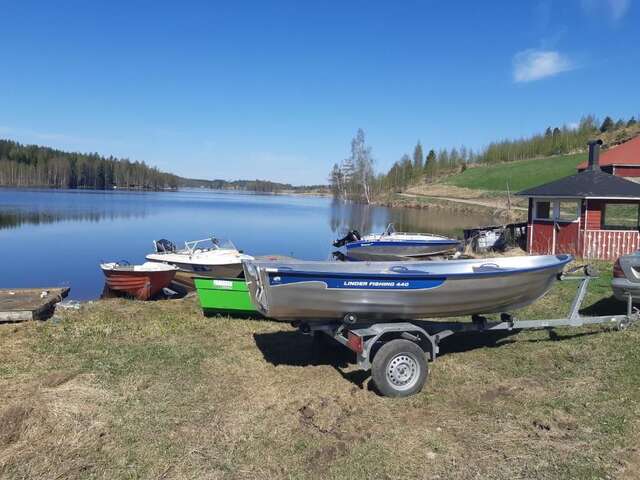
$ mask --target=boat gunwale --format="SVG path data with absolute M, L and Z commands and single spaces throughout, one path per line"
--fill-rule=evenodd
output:
M 277 267 L 273 270 L 265 270 L 269 277 L 277 275 L 289 275 L 303 277 L 349 278 L 365 278 L 400 279 L 404 278 L 413 279 L 418 279 L 423 278 L 428 279 L 467 278 L 493 276 L 501 276 L 540 271 L 563 267 L 569 263 L 574 259 L 572 255 L 567 254 L 565 258 L 555 263 L 536 267 L 504 269 L 496 270 L 458 273 L 454 272 L 450 273 L 440 274 L 425 272 L 400 272 L 376 273 L 342 272 L 313 271 L 286 269 L 282 269 Z M 273 286 L 284 286 L 282 285 L 270 285 Z

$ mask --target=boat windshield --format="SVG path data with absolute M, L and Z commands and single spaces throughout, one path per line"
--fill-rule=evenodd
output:
M 234 244 L 228 239 L 221 238 L 217 237 L 212 237 L 204 239 L 189 241 L 185 242 L 185 247 L 187 251 L 192 252 L 199 250 L 237 250 Z
M 397 232 L 396 231 L 393 223 L 390 223 L 386 228 L 383 234 L 381 235 L 386 236 L 388 236 L 393 234 Z

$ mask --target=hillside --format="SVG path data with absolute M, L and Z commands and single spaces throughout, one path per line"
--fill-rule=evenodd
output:
M 549 182 L 572 174 L 576 172 L 576 166 L 581 162 L 587 159 L 587 153 L 580 153 L 571 155 L 556 156 L 505 163 L 473 166 L 460 173 L 449 176 L 444 179 L 444 183 L 465 188 L 503 192 L 507 190 L 507 183 L 511 192 L 515 192 Z

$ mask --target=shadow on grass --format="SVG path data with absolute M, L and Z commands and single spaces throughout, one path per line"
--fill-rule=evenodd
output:
M 370 376 L 370 372 L 358 371 L 345 371 L 355 360 L 353 352 L 331 339 L 322 337 L 316 338 L 310 335 L 304 335 L 298 331 L 279 331 L 281 332 L 260 333 L 254 334 L 255 343 L 263 355 L 266 361 L 276 366 L 283 365 L 303 367 L 308 366 L 331 366 L 345 379 L 362 389 L 366 388 L 365 383 Z
M 618 300 L 615 297 L 611 296 L 609 297 L 600 299 L 600 300 L 584 308 L 580 312 L 581 315 L 590 316 L 617 315 L 626 314 L 627 310 L 627 306 L 625 302 Z

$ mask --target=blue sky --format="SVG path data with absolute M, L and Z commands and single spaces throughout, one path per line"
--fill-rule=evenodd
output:
M 465 145 L 478 150 L 492 140 L 528 135 L 550 126 L 575 123 L 586 113 L 626 118 L 640 113 L 638 82 L 640 75 L 640 8 L 630 0 L 567 0 L 519 2 L 340 1 L 126 2 L 37 2 L 0 0 L 0 137 L 76 151 L 91 151 L 143 161 L 181 175 L 202 178 L 263 178 L 303 184 L 324 182 L 331 165 L 348 155 L 349 143 L 357 128 L 364 128 L 379 170 L 385 170 L 420 139 L 426 149 Z

